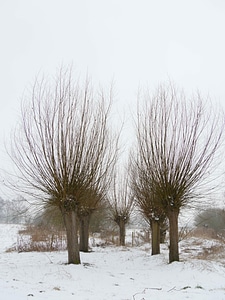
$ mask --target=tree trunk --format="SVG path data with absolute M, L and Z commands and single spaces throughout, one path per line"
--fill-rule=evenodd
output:
M 179 211 L 175 210 L 174 211 L 170 211 L 168 214 L 169 224 L 170 245 L 169 246 L 169 263 L 171 263 L 175 261 L 179 261 L 179 253 L 178 244 L 179 240 L 178 225 L 178 219 Z
M 160 226 L 160 242 L 161 244 L 165 243 L 166 233 L 166 229 L 165 228 Z
M 64 213 L 63 214 L 66 231 L 67 239 L 68 260 L 68 264 L 79 264 L 81 263 L 80 258 L 79 248 L 78 239 L 78 224 L 77 215 L 75 211 L 73 210 L 69 211 L 67 211 Z
M 152 220 L 151 223 L 152 242 L 152 255 L 155 255 L 160 254 L 160 229 L 159 222 Z
M 88 251 L 89 242 L 88 244 L 89 239 L 89 227 L 91 215 L 90 213 L 88 214 L 87 214 L 79 216 L 80 228 L 79 235 L 80 233 L 80 251 L 84 252 L 88 252 Z
M 125 227 L 126 221 L 121 218 L 120 217 L 119 226 L 120 242 L 120 246 L 125 246 Z

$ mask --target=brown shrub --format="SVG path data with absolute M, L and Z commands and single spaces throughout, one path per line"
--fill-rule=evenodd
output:
M 19 233 L 16 247 L 7 250 L 10 251 L 15 251 L 22 252 L 39 251 L 37 252 L 51 251 L 66 250 L 66 235 L 64 231 L 55 229 L 53 228 L 49 228 L 41 226 L 33 226 L 29 225 L 24 229 L 19 231 Z

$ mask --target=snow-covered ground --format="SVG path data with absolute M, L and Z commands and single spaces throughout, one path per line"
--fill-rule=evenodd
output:
M 67 252 L 52 252 L 44 253 L 32 252 L 26 253 L 4 252 L 16 242 L 18 226 L 14 225 L 0 225 L 0 299 L 15 300 L 25 300 L 29 299 L 40 300 L 44 299 L 53 300 L 108 300 L 112 299 L 119 300 L 174 300 L 191 299 L 218 300 L 225 299 L 225 255 L 212 256 L 214 259 L 199 259 L 195 258 L 210 252 L 207 248 L 214 249 L 218 246 L 216 240 L 204 241 L 205 245 L 197 239 L 184 240 L 181 245 L 181 262 L 168 264 L 168 251 L 164 245 L 161 255 L 151 256 L 149 245 L 137 247 L 121 247 L 109 246 L 104 248 L 100 247 L 93 247 L 91 253 L 81 253 L 82 265 L 67 265 Z

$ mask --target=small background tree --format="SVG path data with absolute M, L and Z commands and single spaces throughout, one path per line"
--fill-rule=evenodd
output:
M 151 231 L 152 255 L 160 254 L 160 242 L 164 242 L 166 227 L 166 214 L 162 208 L 160 199 L 156 199 L 154 194 L 152 190 L 151 191 L 152 186 L 149 181 L 149 177 L 144 171 L 144 169 L 139 160 L 132 159 L 133 163 L 132 165 L 131 178 L 131 184 L 134 201 L 137 207 L 149 225 L 150 225 Z
M 99 193 L 99 189 L 95 190 L 86 190 L 85 197 L 79 206 L 78 211 L 78 216 L 80 224 L 79 230 L 80 242 L 80 251 L 87 252 L 88 252 L 89 248 L 89 243 L 88 245 L 89 237 L 89 228 L 91 217 L 99 205 L 100 207 L 100 203 L 104 201 L 104 195 Z
M 119 237 L 120 245 L 123 246 L 125 245 L 126 227 L 130 219 L 131 214 L 133 210 L 134 206 L 133 196 L 132 195 L 129 186 L 129 175 L 126 171 L 126 173 L 120 172 L 120 174 L 119 171 L 114 176 L 113 184 L 113 188 L 112 192 L 109 196 L 109 202 L 111 215 L 111 219 L 118 225 L 119 229 Z

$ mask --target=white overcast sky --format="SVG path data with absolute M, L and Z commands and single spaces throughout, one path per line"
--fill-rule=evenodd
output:
M 1 158 L 0 163 L 4 164 L 6 159 L 4 152 L 3 139 L 9 139 L 9 133 L 18 121 L 21 98 L 25 90 L 33 81 L 37 73 L 44 72 L 54 75 L 55 71 L 62 64 L 72 63 L 79 73 L 84 74 L 88 71 L 94 81 L 107 85 L 114 79 L 117 95 L 117 103 L 125 110 L 134 104 L 138 87 L 147 84 L 154 89 L 158 83 L 170 79 L 186 90 L 191 91 L 198 89 L 205 94 L 209 93 L 215 103 L 220 102 L 225 105 L 225 0 L 220 0 L 0 0 L 0 105 L 0 140 Z

